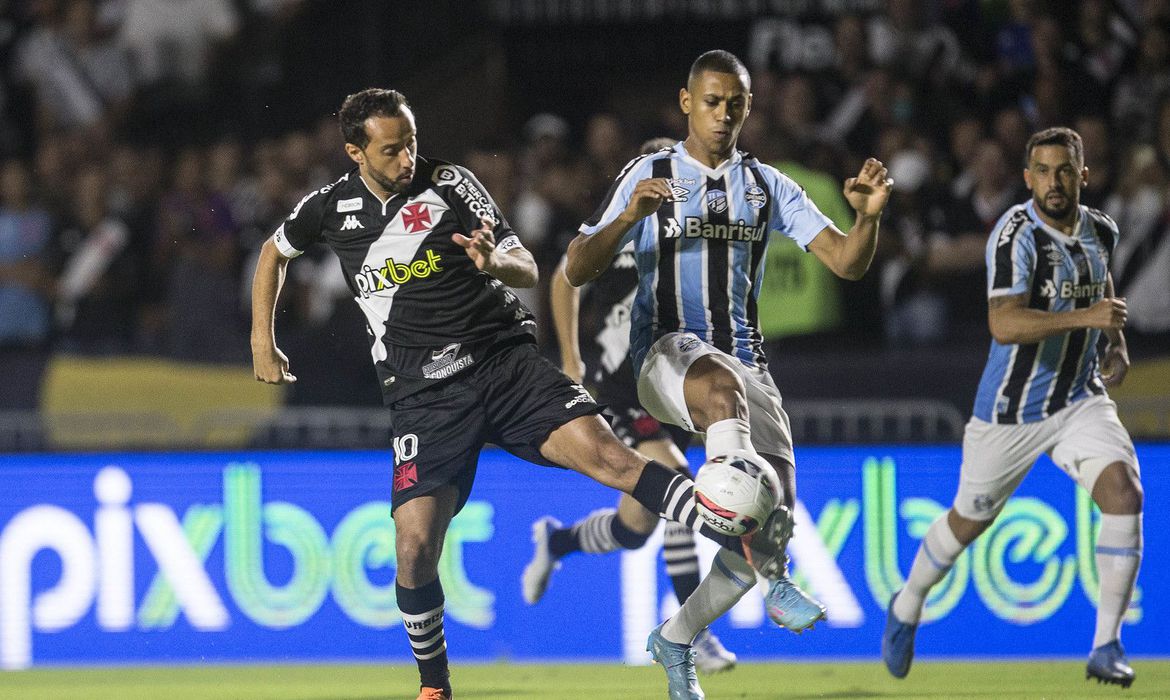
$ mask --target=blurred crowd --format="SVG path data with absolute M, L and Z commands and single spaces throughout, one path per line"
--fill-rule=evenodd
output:
M 987 233 L 1006 208 L 1027 198 L 1020 173 L 1025 141 L 1037 129 L 1062 123 L 1084 136 L 1090 178 L 1081 200 L 1114 216 L 1123 231 L 1112 270 L 1119 292 L 1130 300 L 1131 348 L 1170 351 L 1170 0 L 1088 0 L 1072 3 L 889 0 L 885 13 L 828 17 L 811 28 L 800 52 L 787 51 L 785 25 L 760 18 L 737 50 L 752 68 L 754 102 L 739 146 L 793 176 L 843 229 L 852 219 L 839 187 L 869 155 L 885 161 L 895 182 L 873 270 L 860 283 L 839 283 L 801 259 L 794 246 L 774 245 L 760 305 L 767 337 L 802 335 L 923 346 L 973 339 L 986 344 L 983 258 Z M 204 110 L 223 96 L 217 70 L 229 57 L 260 88 L 281 71 L 272 56 L 282 25 L 303 8 L 298 0 L 40 0 L 11 4 L 0 33 L 5 70 L 0 85 L 0 361 L 12 380 L 4 404 L 35 406 L 36 382 L 51 351 L 92 354 L 148 353 L 195 361 L 247 363 L 251 267 L 259 246 L 303 195 L 351 169 L 333 116 L 319 113 L 310 127 L 266 134 L 261 114 L 240 131 L 199 129 Z M 429 149 L 421 122 L 422 155 L 461 162 L 478 175 L 538 260 L 543 283 L 524 298 L 541 315 L 547 315 L 545 285 L 571 237 L 644 138 L 686 135 L 676 103 L 622 105 L 620 98 L 582 120 L 545 112 L 510 121 L 493 140 L 452 154 Z M 372 388 L 358 399 L 352 387 L 371 385 L 360 320 L 333 259 L 321 249 L 292 265 L 279 330 L 294 360 L 352 367 L 353 383 L 332 375 L 326 385 L 298 387 L 301 402 L 376 401 Z M 799 328 L 784 325 L 784 308 L 813 316 Z M 546 346 L 555 343 L 545 318 Z

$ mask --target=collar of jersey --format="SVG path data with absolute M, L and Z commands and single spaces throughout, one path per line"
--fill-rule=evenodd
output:
M 722 176 L 725 172 L 739 163 L 742 159 L 741 153 L 738 149 L 734 149 L 731 157 L 719 164 L 716 168 L 712 169 L 696 159 L 688 153 L 685 147 L 685 141 L 681 141 L 676 144 L 674 149 L 681 157 L 689 162 L 710 178 L 717 178 Z
M 367 192 L 379 202 L 381 206 L 381 215 L 385 217 L 387 205 L 396 197 L 404 193 L 393 194 L 384 201 L 371 189 L 362 176 L 359 169 L 357 174 L 357 178 L 365 188 Z
M 1071 245 L 1079 241 L 1082 226 L 1084 225 L 1085 217 L 1081 208 L 1078 204 L 1078 217 L 1073 229 L 1077 234 L 1077 237 L 1070 236 L 1044 222 L 1035 210 L 1035 204 L 1033 200 L 1029 200 L 1025 206 L 1029 216 L 1035 224 L 1060 241 L 1067 245 Z

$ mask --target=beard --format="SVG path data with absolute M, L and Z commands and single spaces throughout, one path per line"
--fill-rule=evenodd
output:
M 371 169 L 367 172 L 375 182 L 386 191 L 394 195 L 400 194 L 406 190 L 412 181 L 407 181 L 403 183 L 389 178 L 377 171 Z
M 1037 207 L 1046 215 L 1050 218 L 1056 220 L 1062 220 L 1069 216 L 1074 209 L 1076 203 L 1073 198 L 1066 194 L 1061 193 L 1064 202 L 1058 205 L 1054 204 L 1049 204 L 1047 200 L 1047 195 L 1042 198 L 1034 194 L 1033 199 Z

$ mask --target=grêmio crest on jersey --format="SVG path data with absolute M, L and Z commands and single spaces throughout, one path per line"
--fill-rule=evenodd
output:
M 365 316 L 371 344 L 371 354 L 387 404 L 474 366 L 492 346 L 514 337 L 535 342 L 535 320 L 513 292 L 492 276 L 477 269 L 462 247 L 451 241 L 454 233 L 468 234 L 478 228 L 482 217 L 491 220 L 499 253 L 523 246 L 488 193 L 470 171 L 461 166 L 417 158 L 414 178 L 405 192 L 382 201 L 366 186 L 357 169 L 304 197 L 272 237 L 277 248 L 284 257 L 296 257 L 317 241 L 325 243 L 337 256 L 353 297 Z

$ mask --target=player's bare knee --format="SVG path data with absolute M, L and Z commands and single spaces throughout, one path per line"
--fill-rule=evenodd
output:
M 948 513 L 947 522 L 956 539 L 963 545 L 968 545 L 976 539 L 993 523 L 997 513 L 989 519 L 983 520 L 976 520 L 963 517 L 952 508 Z
M 422 532 L 406 531 L 397 531 L 396 536 L 396 565 L 399 581 L 405 585 L 423 585 L 434 579 L 443 544 Z
M 746 399 L 744 387 L 736 375 L 729 375 L 734 381 L 726 380 L 726 376 L 722 376 L 706 385 L 705 390 L 706 395 L 703 405 L 710 413 L 719 413 L 721 417 L 732 417 L 738 415 L 740 407 L 746 407 Z
M 1129 465 L 1123 462 L 1115 462 L 1102 471 L 1092 488 L 1092 498 L 1103 513 L 1122 515 L 1141 513 L 1144 505 L 1144 491 L 1135 470 Z
M 688 410 L 696 427 L 704 430 L 713 423 L 730 418 L 747 418 L 748 413 L 747 409 L 746 390 L 740 376 L 715 358 L 717 356 L 709 355 L 696 361 L 688 371 L 685 381 L 684 390 Z

